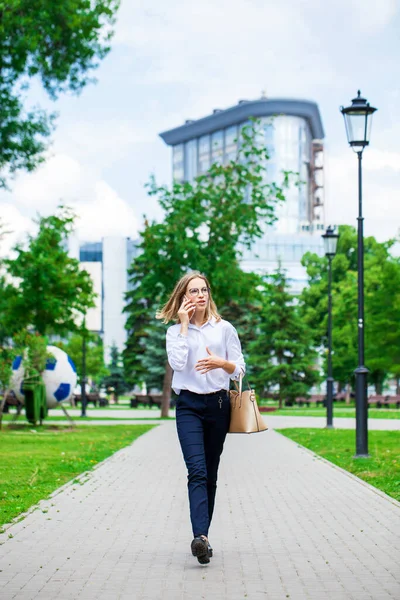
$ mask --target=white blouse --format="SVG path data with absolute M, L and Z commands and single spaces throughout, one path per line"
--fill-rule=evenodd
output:
M 174 372 L 172 383 L 173 390 L 178 394 L 183 388 L 198 394 L 212 393 L 222 389 L 229 390 L 230 379 L 235 380 L 239 379 L 240 373 L 245 374 L 245 363 L 236 329 L 228 321 L 222 320 L 218 322 L 213 316 L 208 322 L 199 327 L 190 323 L 187 336 L 180 334 L 181 324 L 177 324 L 168 328 L 166 338 L 166 345 L 169 363 Z M 235 371 L 230 375 L 221 368 L 215 369 L 203 374 L 195 370 L 195 366 L 198 360 L 209 357 L 206 347 L 218 356 L 236 364 Z

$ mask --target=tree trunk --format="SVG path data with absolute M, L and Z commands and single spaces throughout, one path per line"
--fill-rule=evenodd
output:
M 400 377 L 396 377 L 396 395 L 400 395 Z
M 347 383 L 346 386 L 346 395 L 345 402 L 346 404 L 350 404 L 350 392 L 351 390 L 350 383 Z
M 163 394 L 161 408 L 161 417 L 169 417 L 169 410 L 171 395 L 172 373 L 173 375 L 172 369 L 168 362 L 166 364 L 164 379 L 163 384 Z
M 5 403 L 6 402 L 9 391 L 10 390 L 6 389 L 0 406 L 0 431 L 2 428 L 3 411 Z

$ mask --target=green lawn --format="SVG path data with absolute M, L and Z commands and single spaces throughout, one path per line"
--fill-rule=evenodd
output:
M 263 413 L 267 415 L 269 414 L 280 416 L 308 416 L 313 417 L 317 416 L 322 417 L 326 417 L 326 408 L 322 407 L 288 407 L 280 410 L 278 409 L 270 413 Z M 368 414 L 369 418 L 400 419 L 400 409 L 384 409 L 368 408 Z M 355 417 L 355 408 L 353 407 L 348 408 L 344 407 L 333 407 L 333 416 L 338 418 L 349 417 Z
M 98 417 L 94 416 L 81 418 L 80 416 L 71 416 L 71 419 L 78 424 L 82 423 L 84 421 L 112 421 L 114 420 L 129 421 L 133 420 L 138 421 L 156 420 L 155 421 L 166 419 L 174 419 L 174 417 L 160 417 L 158 412 L 152 417 L 142 417 L 138 416 L 134 413 L 132 413 L 132 417 L 120 417 L 114 414 L 110 414 L 110 416 L 102 417 Z M 44 426 L 49 421 L 60 421 L 64 422 L 69 420 L 65 415 L 61 416 L 57 413 L 52 413 L 50 410 L 48 416 L 44 421 Z M 19 417 L 14 423 L 18 425 L 27 423 L 24 410 Z M 14 416 L 8 413 L 3 416 L 3 422 L 11 422 Z
M 0 464 L 0 526 L 11 521 L 15 517 L 79 474 L 86 471 L 118 450 L 130 444 L 138 437 L 151 429 L 155 425 L 125 425 L 78 427 L 72 430 L 64 426 L 44 427 L 37 427 L 27 424 L 14 429 L 4 427 L 0 434 L 1 459 Z
M 355 432 L 351 430 L 327 429 L 314 429 L 287 428 L 277 430 L 288 437 L 311 450 L 335 464 L 352 473 L 399 501 L 400 501 L 400 431 L 369 431 L 368 438 L 368 445 L 370 458 L 353 458 L 355 451 Z
M 107 420 L 117 418 L 124 420 L 135 419 L 135 420 L 160 419 L 160 408 L 153 409 L 154 416 L 148 417 L 142 417 L 143 408 L 131 409 L 130 411 L 131 417 L 118 417 L 118 408 L 129 409 L 130 406 L 101 408 L 109 412 L 109 416 L 105 417 L 95 417 L 97 409 L 90 406 L 87 410 L 91 416 L 86 418 L 86 420 Z M 326 417 L 326 408 L 322 407 L 284 407 L 283 409 L 270 412 L 263 413 L 266 418 L 270 415 L 277 416 L 322 417 Z M 369 408 L 368 414 L 370 419 L 400 419 L 400 409 L 388 409 L 384 408 L 380 409 L 373 408 Z M 334 407 L 333 414 L 334 418 L 355 418 L 355 407 L 338 406 Z M 50 409 L 48 419 L 53 421 L 66 420 L 66 417 L 60 409 Z M 12 407 L 12 413 L 8 413 L 2 416 L 4 421 L 10 421 L 16 410 Z M 72 419 L 78 422 L 82 421 L 81 417 L 73 415 Z M 23 421 L 26 418 L 21 416 L 17 422 Z M 174 418 L 174 413 L 172 410 L 170 418 Z

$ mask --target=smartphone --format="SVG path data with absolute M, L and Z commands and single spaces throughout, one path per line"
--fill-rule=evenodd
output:
M 195 312 L 196 308 L 195 306 L 191 311 L 190 315 L 190 319 L 192 317 Z M 188 301 L 189 300 L 186 296 L 185 294 L 184 296 L 184 301 Z

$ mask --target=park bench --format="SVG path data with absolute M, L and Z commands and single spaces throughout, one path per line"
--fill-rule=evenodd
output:
M 162 401 L 162 394 L 133 394 L 130 399 L 130 408 L 137 408 L 139 404 L 141 404 L 149 407 L 150 408 L 154 408 L 152 406 L 161 407 Z M 176 405 L 176 401 L 173 397 L 171 399 L 170 405 L 172 409 Z
M 333 399 L 335 401 L 345 401 L 346 399 L 346 392 L 338 392 Z
M 104 398 L 101 398 L 98 392 L 89 392 L 91 393 L 86 393 L 86 404 L 87 406 L 90 402 L 91 403 L 96 407 L 98 402 L 100 407 L 109 405 L 108 404 L 108 400 Z M 73 404 L 74 406 L 81 402 L 82 400 L 81 394 L 74 394 L 72 398 Z
M 368 405 L 375 404 L 377 409 L 383 406 L 387 406 L 394 405 L 398 408 L 400 408 L 400 395 L 389 396 L 391 395 L 371 395 L 368 399 Z
M 3 412 L 4 414 L 9 413 L 9 407 L 12 406 L 16 406 L 17 408 L 17 413 L 20 414 L 23 405 L 22 404 L 15 395 L 13 391 L 9 391 L 3 407 Z M 3 399 L 3 396 L 0 400 L 0 406 Z
M 310 407 L 310 404 L 314 404 L 318 406 L 320 404 L 324 404 L 325 402 L 325 395 L 317 394 L 315 394 L 308 397 L 297 397 L 295 402 L 299 405 L 297 406 L 302 406 L 305 404 Z

